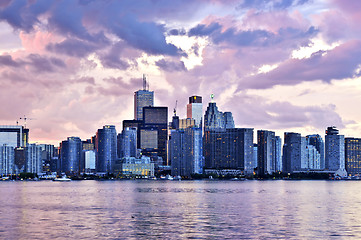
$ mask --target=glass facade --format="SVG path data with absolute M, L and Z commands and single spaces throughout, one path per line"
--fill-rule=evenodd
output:
M 345 138 L 345 164 L 347 173 L 351 176 L 360 176 L 361 172 L 361 139 L 359 138 Z
M 113 173 L 114 171 L 114 166 L 117 156 L 117 135 L 116 131 L 115 126 L 111 125 L 105 125 L 102 129 L 98 129 L 96 139 L 96 148 L 97 152 L 96 165 L 96 169 L 98 172 L 102 172 Z
M 61 148 L 60 152 L 61 166 L 61 171 L 67 173 L 80 173 L 81 169 L 83 169 L 81 161 L 82 145 L 81 139 L 78 137 L 68 137 L 66 141 L 62 141 L 60 148 Z
M 154 93 L 153 91 L 143 90 L 139 90 L 134 93 L 134 119 L 137 120 L 143 120 L 143 107 L 144 107 L 154 106 Z

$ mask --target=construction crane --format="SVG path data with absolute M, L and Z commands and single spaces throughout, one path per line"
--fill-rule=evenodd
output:
M 26 124 L 27 120 L 36 120 L 32 118 L 29 118 L 24 115 L 24 117 L 21 117 L 18 119 L 23 120 L 24 120 L 24 126 L 26 129 Z M 18 121 L 17 122 L 18 124 Z
M 174 116 L 176 116 L 176 111 L 177 105 L 177 101 L 176 99 L 175 108 L 174 106 L 174 110 L 173 113 L 174 111 Z

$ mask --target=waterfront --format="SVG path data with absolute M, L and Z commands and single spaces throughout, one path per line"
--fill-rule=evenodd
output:
M 359 214 L 361 207 L 361 195 L 358 190 L 361 186 L 361 182 L 356 181 L 205 181 L 89 181 L 55 182 L 48 181 L 32 182 L 0 182 L 0 239 L 187 239 L 311 239 L 315 238 L 330 239 L 361 239 L 361 218 Z

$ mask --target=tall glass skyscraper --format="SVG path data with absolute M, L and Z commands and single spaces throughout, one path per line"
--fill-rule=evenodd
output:
M 96 169 L 98 172 L 102 172 L 113 173 L 114 171 L 114 167 L 117 156 L 117 133 L 114 125 L 105 125 L 102 129 L 98 129 L 96 136 L 96 148 L 97 152 L 96 163 Z
M 328 127 L 326 131 L 325 142 L 325 169 L 331 171 L 337 171 L 339 170 L 344 171 L 345 169 L 345 140 L 344 135 L 338 135 L 339 131 L 334 127 Z
M 81 156 L 82 150 L 82 142 L 80 138 L 78 137 L 68 137 L 67 140 L 63 141 L 62 142 L 60 146 L 61 150 L 60 151 L 61 167 L 61 171 L 68 173 L 80 173 L 82 166 L 81 160 L 82 160 Z
M 361 139 L 359 138 L 345 138 L 345 164 L 347 173 L 352 176 L 361 174 Z
M 154 105 L 154 93 L 153 91 L 149 91 L 149 83 L 148 85 L 145 77 L 143 74 L 143 89 L 141 90 L 136 91 L 134 94 L 134 120 L 143 120 L 143 107 L 155 106 Z
M 258 173 L 259 175 L 270 174 L 274 173 L 276 170 L 276 149 L 275 136 L 275 132 L 271 131 L 263 130 L 258 130 L 257 132 L 258 150 Z
M 187 118 L 192 119 L 196 120 L 195 121 L 196 126 L 201 127 L 203 114 L 203 110 L 202 97 L 200 96 L 193 96 L 189 97 L 189 104 L 187 104 Z

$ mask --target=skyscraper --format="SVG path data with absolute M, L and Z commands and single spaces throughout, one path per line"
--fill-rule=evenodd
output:
M 97 152 L 96 161 L 96 169 L 98 172 L 102 172 L 113 173 L 114 171 L 114 167 L 117 156 L 117 135 L 116 131 L 115 126 L 111 125 L 105 125 L 102 129 L 98 129 L 96 136 L 96 154 Z
M 196 120 L 195 121 L 196 126 L 201 127 L 202 121 L 203 110 L 202 97 L 200 96 L 193 96 L 189 97 L 189 104 L 187 104 L 187 118 L 192 119 Z
M 345 140 L 344 135 L 338 135 L 339 131 L 334 127 L 328 127 L 326 131 L 325 142 L 325 169 L 329 171 L 336 171 L 340 170 L 342 172 L 346 171 L 345 170 Z
M 134 119 L 137 120 L 143 120 L 143 107 L 155 106 L 154 105 L 154 93 L 153 91 L 149 91 L 149 84 L 147 83 L 145 75 L 143 75 L 143 89 L 141 90 L 136 91 L 134 94 Z
M 359 175 L 361 174 L 361 139 L 359 138 L 345 138 L 345 165 L 347 173 L 352 176 Z
M 8 146 L 4 144 L 5 145 L 0 145 L 0 175 L 5 176 L 10 175 L 16 173 L 14 172 L 15 162 L 14 147 L 12 146 Z
M 275 136 L 275 159 L 276 163 L 275 168 L 276 166 L 275 171 L 277 172 L 281 172 L 282 170 L 282 140 L 280 136 Z
M 27 145 L 28 141 L 29 129 L 24 128 L 24 126 L 10 125 L 3 125 L 1 126 L 0 127 L 0 145 L 6 144 L 8 146 L 12 146 L 13 148 L 20 147 L 24 147 Z
M 78 174 L 81 172 L 82 166 L 82 155 L 81 157 L 82 149 L 82 143 L 80 138 L 78 137 L 68 137 L 67 140 L 61 142 L 60 148 L 61 170 L 62 171 L 67 173 Z
M 26 169 L 25 171 L 29 173 L 33 173 L 38 174 L 43 172 L 42 155 L 42 147 L 38 145 L 34 144 L 28 144 L 26 148 L 25 149 Z
M 253 129 L 243 128 L 235 128 L 231 129 L 225 129 L 205 131 L 204 135 L 203 144 L 203 150 L 205 161 L 205 168 L 216 169 L 239 169 L 243 170 L 248 173 L 252 173 L 253 171 L 252 160 L 253 162 Z
M 142 153 L 147 156 L 157 156 L 163 158 L 163 165 L 168 165 L 167 156 L 167 152 L 168 130 L 168 107 L 143 107 L 143 119 L 144 123 L 140 128 L 140 148 L 142 149 Z
M 194 173 L 201 174 L 203 170 L 203 166 L 202 137 L 202 128 L 190 127 L 185 129 L 171 130 L 171 136 L 169 142 L 169 153 L 172 170 L 172 175 L 178 176 L 184 176 L 189 177 Z
M 270 174 L 274 173 L 276 170 L 276 153 L 275 136 L 275 132 L 264 130 L 258 130 L 257 132 L 258 150 L 258 173 L 259 175 Z
M 136 157 L 137 147 L 137 128 L 125 128 L 120 135 L 120 145 L 119 143 L 120 151 L 120 158 L 127 157 Z
M 301 171 L 303 163 L 306 162 L 306 139 L 300 135 L 302 134 L 290 132 L 285 132 L 284 135 L 283 157 L 283 172 L 288 173 L 292 173 L 295 171 Z
M 212 98 L 212 102 L 210 102 L 206 110 L 204 117 L 204 131 L 213 130 L 226 129 L 230 129 L 235 127 L 232 114 L 231 112 L 227 112 L 223 113 L 219 111 L 217 107 L 215 101 L 214 103 Z
M 316 150 L 319 152 L 320 156 L 320 169 L 324 169 L 325 167 L 325 145 L 323 140 L 321 136 L 317 134 L 313 134 L 315 135 L 310 135 L 306 136 L 307 141 L 308 145 L 312 145 L 315 146 Z

